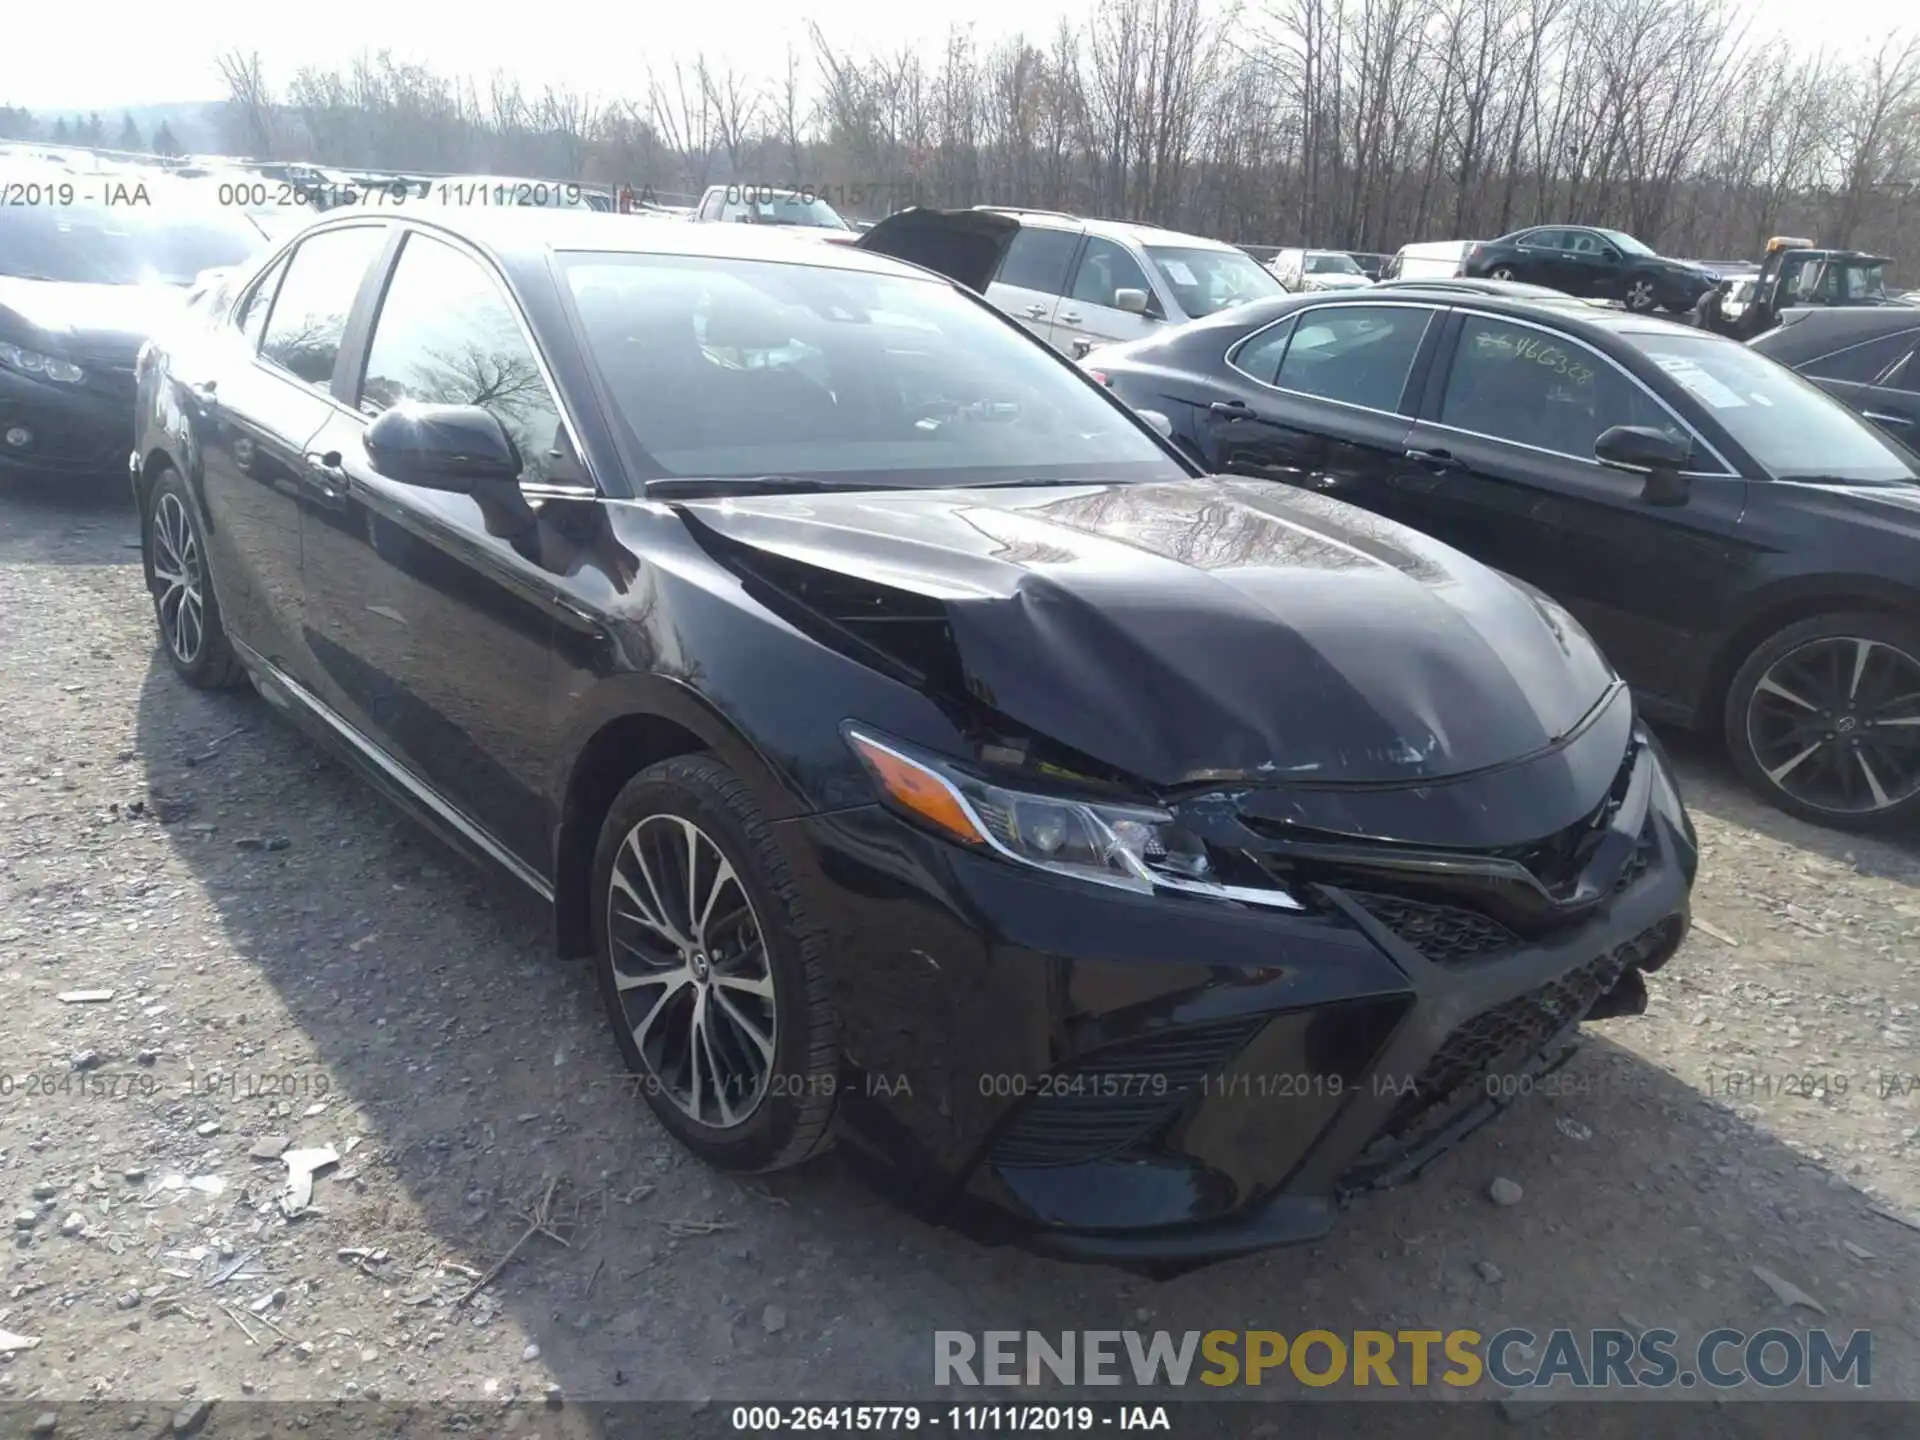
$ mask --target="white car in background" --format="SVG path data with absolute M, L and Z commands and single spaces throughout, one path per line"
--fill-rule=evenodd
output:
M 1349 253 L 1343 251 L 1290 248 L 1281 250 L 1268 265 L 1283 286 L 1293 292 L 1337 291 L 1367 287 L 1373 283 Z
M 992 304 L 1067 355 L 1079 358 L 1098 345 L 1141 338 L 1169 325 L 1207 316 L 1242 303 L 1285 293 L 1275 276 L 1240 248 L 1216 240 L 1129 222 L 1081 218 L 1067 213 L 984 206 L 962 211 L 907 210 L 890 217 L 857 239 L 859 246 L 942 271 L 979 291 Z M 977 256 L 978 264 L 955 263 L 969 250 Z

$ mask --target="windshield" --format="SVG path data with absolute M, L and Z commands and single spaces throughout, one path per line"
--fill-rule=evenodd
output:
M 1273 274 L 1242 251 L 1197 248 L 1146 246 L 1146 252 L 1183 313 L 1190 318 L 1200 318 L 1251 300 L 1275 297 L 1287 293 Z
M 1640 256 L 1653 256 L 1657 253 L 1634 237 L 1623 232 L 1602 229 L 1598 232 L 1618 248 L 1624 254 Z
M 207 206 L 184 206 L 170 203 L 97 205 L 80 202 L 66 205 L 0 205 L 0 274 L 75 283 L 120 284 L 189 284 L 202 270 L 236 264 L 246 259 L 265 242 L 260 230 L 242 215 Z
M 1337 274 L 1360 275 L 1364 273 L 1350 255 L 1342 252 L 1319 252 L 1308 255 L 1305 270 L 1311 274 Z
M 743 199 L 730 196 L 721 218 L 729 220 L 750 220 L 754 223 L 847 230 L 851 228 L 832 206 L 817 197 L 761 192 L 756 195 L 749 192 Z
M 1626 337 L 1697 400 L 1768 473 L 1780 479 L 1809 478 L 1867 481 L 1911 479 L 1916 472 L 1905 452 L 1882 437 L 1875 428 L 1783 366 L 1739 344 L 1714 337 L 1684 333 L 1628 332 Z
M 1168 480 L 1185 473 L 1106 393 L 1046 347 L 1023 335 L 981 304 L 938 281 L 801 264 L 649 255 L 577 253 L 562 257 L 569 288 L 594 362 L 642 465 L 642 479 L 790 475 L 893 487 L 962 486 L 1000 480 Z

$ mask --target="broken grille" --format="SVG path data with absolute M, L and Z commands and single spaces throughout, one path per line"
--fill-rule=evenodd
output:
M 1504 925 L 1473 910 L 1382 894 L 1348 891 L 1348 895 L 1398 937 L 1434 964 L 1450 966 L 1469 963 L 1503 953 L 1518 944 L 1518 937 Z

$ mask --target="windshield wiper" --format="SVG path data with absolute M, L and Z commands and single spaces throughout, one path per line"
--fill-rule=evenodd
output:
M 866 482 L 832 481 L 819 478 L 781 475 L 765 475 L 753 477 L 709 477 L 657 479 L 643 482 L 642 498 L 657 500 L 721 498 L 739 496 L 798 494 L 828 491 L 855 491 L 893 488 Z

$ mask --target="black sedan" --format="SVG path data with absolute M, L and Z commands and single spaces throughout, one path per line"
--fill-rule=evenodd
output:
M 1894 305 L 1882 307 L 1791 310 L 1778 326 L 1749 342 L 1751 348 L 1796 371 L 1892 435 L 1912 446 L 1920 433 L 1920 307 Z
M 592 957 L 624 1069 L 666 1129 L 716 1166 L 758 1171 L 798 1163 L 836 1139 L 921 1212 L 1070 1256 L 1172 1267 L 1322 1234 L 1341 1199 L 1414 1174 L 1564 1057 L 1582 1018 L 1634 1012 L 1685 934 L 1697 846 L 1659 748 L 1639 726 L 1628 691 L 1562 608 L 1436 541 L 1318 495 L 1202 475 L 1111 394 L 957 283 L 850 246 L 796 247 L 758 226 L 667 227 L 536 211 L 324 219 L 235 283 L 224 315 L 143 355 L 131 469 L 162 650 L 187 684 L 251 683 L 440 832 L 551 901 L 560 954 Z
M 190 285 L 201 271 L 246 260 L 266 243 L 264 233 L 243 215 L 187 197 L 183 187 L 162 179 L 125 181 L 37 168 L 0 171 L 0 482 L 28 475 L 79 484 L 119 480 L 129 445 L 134 361 L 143 340 L 182 313 Z
M 1680 313 L 1691 309 L 1717 282 L 1718 276 L 1701 266 L 1663 257 L 1632 236 L 1615 230 L 1573 226 L 1536 226 L 1470 247 L 1463 266 L 1466 276 L 1539 284 L 1577 297 L 1616 301 L 1635 312 L 1649 312 L 1661 307 Z
M 1920 812 L 1920 458 L 1786 370 L 1732 340 L 1614 310 L 1436 291 L 1267 301 L 1088 357 L 1085 363 L 1131 404 L 1165 415 L 1173 438 L 1197 463 L 1221 473 L 1257 475 L 1344 499 L 1424 531 L 1554 595 L 1589 628 L 1658 720 L 1720 729 L 1737 767 L 1760 794 L 1795 815 L 1843 828 L 1903 825 Z

